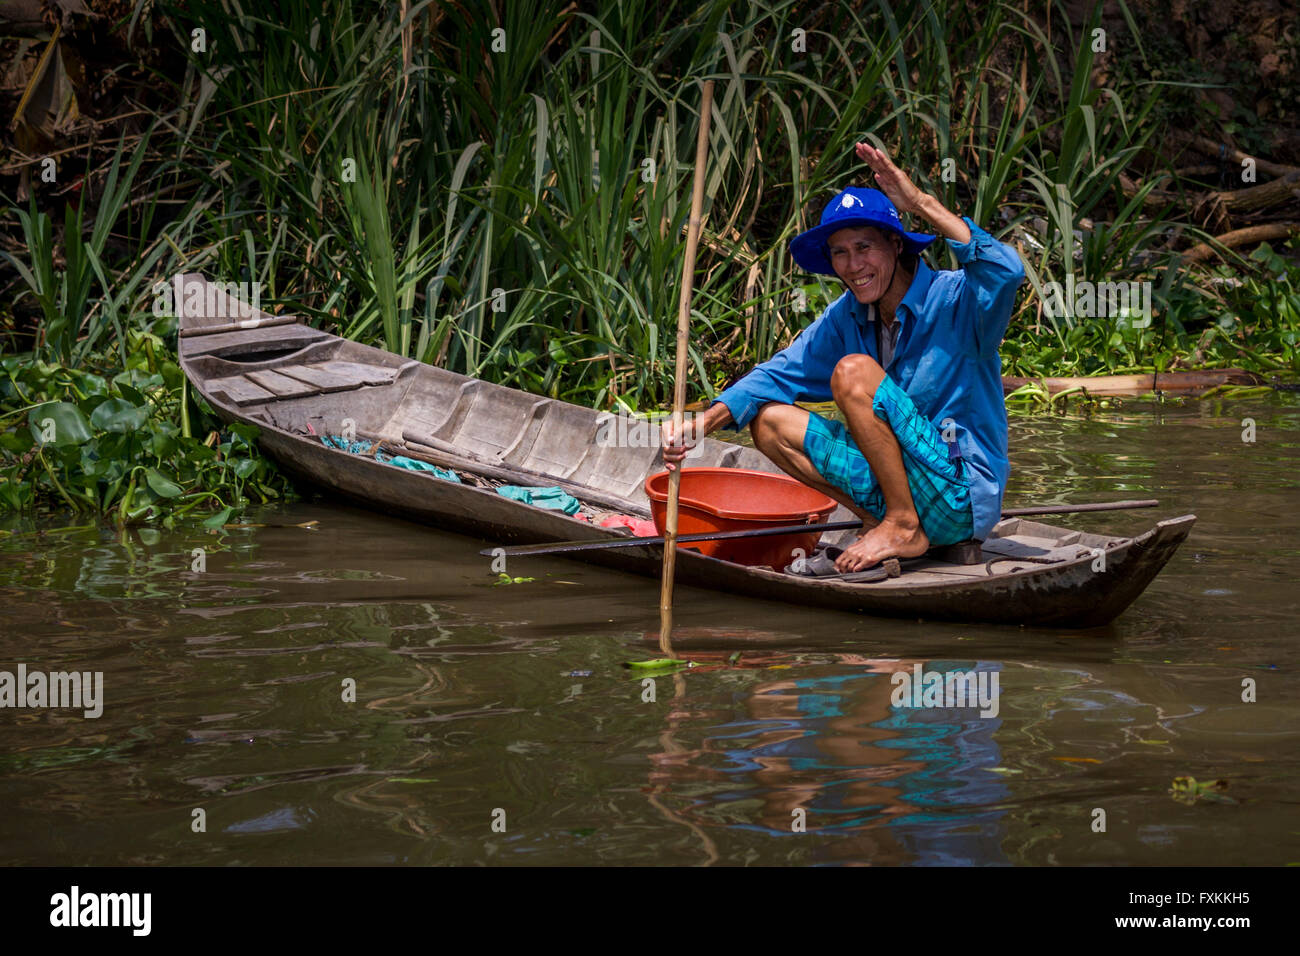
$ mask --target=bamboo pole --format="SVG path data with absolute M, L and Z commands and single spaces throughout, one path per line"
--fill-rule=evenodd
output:
M 680 435 L 683 429 L 689 335 L 690 304 L 692 295 L 694 264 L 700 232 L 700 223 L 714 81 L 710 79 L 704 84 L 698 131 L 691 208 L 679 306 L 676 345 L 675 382 L 672 419 L 674 434 Z M 666 657 L 673 657 L 670 638 L 672 627 L 672 606 L 678 520 L 678 503 L 681 471 L 683 462 L 670 472 L 665 524 L 663 565 L 660 607 L 661 613 L 660 646 Z
M 637 537 L 614 537 L 598 540 L 584 539 L 529 545 L 482 549 L 479 554 L 486 557 L 493 557 L 500 553 L 510 557 L 532 556 L 659 545 L 667 543 L 664 536 L 642 536 Z M 863 522 L 859 520 L 783 526 L 760 529 L 692 534 L 676 537 L 677 544 L 801 534 L 815 531 L 822 534 L 830 531 L 860 529 Z M 1160 506 L 1157 498 L 1071 505 L 1040 505 L 1003 509 L 1001 518 L 1118 511 Z

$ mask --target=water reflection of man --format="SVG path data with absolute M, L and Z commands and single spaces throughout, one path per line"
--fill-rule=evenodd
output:
M 730 804 L 760 802 L 747 824 L 733 824 L 779 836 L 793 835 L 794 810 L 802 810 L 816 859 L 876 864 L 983 864 L 1003 862 L 1001 812 L 980 809 L 1006 799 L 1005 786 L 987 767 L 998 766 L 1001 757 L 993 735 L 1001 721 L 979 717 L 978 709 L 918 709 L 892 706 L 891 673 L 912 671 L 913 661 L 881 661 L 840 654 L 840 664 L 863 664 L 862 671 L 790 678 L 755 685 L 744 700 L 744 717 L 713 728 L 702 750 L 679 752 L 656 762 L 651 781 L 672 790 L 696 780 L 690 820 L 705 825 Z M 970 670 L 971 664 L 924 662 L 927 671 Z M 710 781 L 712 799 L 698 790 L 700 781 Z M 678 711 L 678 716 L 706 717 L 698 711 Z M 720 748 L 728 760 L 720 767 L 716 755 Z M 819 835 L 833 835 L 833 841 L 817 840 Z

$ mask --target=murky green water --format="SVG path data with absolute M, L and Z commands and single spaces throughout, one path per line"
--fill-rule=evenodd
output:
M 1013 419 L 1010 504 L 1159 496 L 1159 518 L 1193 511 L 1201 518 L 1189 542 L 1136 605 L 1103 632 L 891 622 L 677 589 L 677 649 L 707 664 L 654 682 L 655 701 L 620 662 L 657 655 L 644 644 L 657 632 L 657 582 L 553 558 L 514 562 L 510 570 L 535 582 L 495 588 L 479 542 L 320 501 L 262 515 L 262 520 L 318 526 L 119 537 L 112 529 L 56 530 L 0 540 L 0 669 L 103 671 L 103 717 L 66 710 L 0 710 L 0 862 L 30 864 L 582 864 L 603 863 L 726 864 L 1278 864 L 1300 861 L 1300 692 L 1296 691 L 1300 475 L 1300 402 L 1287 397 L 1162 409 L 1147 403 L 1091 419 Z M 890 674 L 920 664 L 926 671 L 973 670 L 999 677 L 999 714 L 893 706 Z M 1177 802 L 1168 792 L 1175 776 L 1228 780 L 1227 801 Z M 1075 527 L 1135 533 L 1158 518 L 1151 511 L 1061 519 Z M 1255 419 L 1256 442 L 1241 441 L 1244 417 Z M 206 549 L 206 571 L 193 572 L 193 548 Z M 356 703 L 343 701 L 344 679 L 356 681 Z M 1256 701 L 1243 702 L 1243 679 L 1254 680 Z

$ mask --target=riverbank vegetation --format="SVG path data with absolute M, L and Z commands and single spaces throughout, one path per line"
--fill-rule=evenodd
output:
M 194 516 L 223 521 L 246 502 L 286 495 L 290 485 L 253 452 L 253 434 L 223 427 L 186 389 L 175 363 L 175 318 L 156 314 L 153 284 L 184 270 L 260 285 L 262 308 L 459 372 L 592 406 L 652 411 L 667 401 L 701 77 L 717 79 L 691 349 L 692 393 L 704 398 L 781 347 L 843 290 L 793 268 L 787 241 L 816 220 L 823 201 L 846 184 L 870 185 L 851 145 L 867 137 L 886 148 L 919 184 L 1022 251 L 1028 274 L 1002 355 L 1007 374 L 1064 376 L 1238 366 L 1272 375 L 1300 372 L 1300 272 L 1295 256 L 1300 170 L 1273 159 L 1295 155 L 1300 39 L 1263 15 L 1224 27 L 1190 12 L 1172 27 L 1156 3 L 1078 4 L 875 2 L 812 4 L 774 0 L 584 3 L 537 0 L 467 4 L 307 0 L 266 21 L 231 0 L 184 5 L 109 3 L 7 26 L 5 112 L 16 117 L 0 185 L 4 238 L 0 328 L 8 355 L 0 383 L 0 508 L 77 507 L 136 521 Z M 1150 283 L 1151 311 L 1092 314 L 1067 295 L 1045 310 L 1053 290 L 1099 283 Z M 931 265 L 956 266 L 941 248 Z

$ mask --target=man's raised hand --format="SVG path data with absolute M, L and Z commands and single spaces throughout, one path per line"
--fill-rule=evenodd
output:
M 923 192 L 894 164 L 887 154 L 866 143 L 858 143 L 855 148 L 857 156 L 872 168 L 879 187 L 901 213 L 917 214 L 929 221 L 940 235 L 961 243 L 971 242 L 972 235 L 966 223 L 958 216 L 944 206 L 938 199 Z
M 887 154 L 864 142 L 859 142 L 855 148 L 858 158 L 869 165 L 875 174 L 876 183 L 899 211 L 908 213 L 919 212 L 924 193 L 894 164 Z

